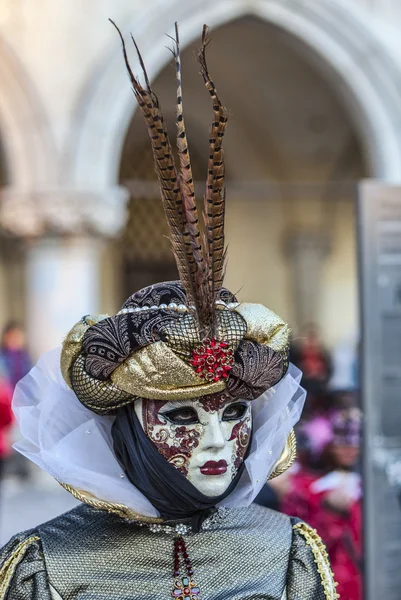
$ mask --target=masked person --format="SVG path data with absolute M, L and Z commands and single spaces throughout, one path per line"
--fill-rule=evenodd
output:
M 13 538 L 3 551 L 0 590 L 6 600 L 128 599 L 228 600 L 254 598 L 327 600 L 337 597 L 326 552 L 317 534 L 305 523 L 251 504 L 267 479 L 284 471 L 295 460 L 292 427 L 299 418 L 304 398 L 299 371 L 288 365 L 288 327 L 278 316 L 260 304 L 241 303 L 222 285 L 225 259 L 224 228 L 224 165 L 222 143 L 227 117 L 208 72 L 205 55 L 208 31 L 205 27 L 199 57 L 202 75 L 213 102 L 214 115 L 211 129 L 203 233 L 199 225 L 183 116 L 178 31 L 175 52 L 177 83 L 177 149 L 180 167 L 177 171 L 158 102 L 145 73 L 145 88 L 134 78 L 123 46 L 129 77 L 149 131 L 180 281 L 156 284 L 131 295 L 116 316 L 86 316 L 69 332 L 61 351 L 47 354 L 18 386 L 14 408 L 25 439 L 18 448 L 52 475 L 83 504 L 50 522 Z
M 31 362 L 28 351 L 25 344 L 25 336 L 22 328 L 16 321 L 10 321 L 5 327 L 2 334 L 0 349 L 0 363 L 4 369 L 8 380 L 13 389 L 14 389 L 19 380 L 27 374 L 31 367 Z

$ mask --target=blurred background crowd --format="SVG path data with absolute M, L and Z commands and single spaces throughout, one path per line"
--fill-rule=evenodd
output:
M 231 111 L 225 143 L 229 260 L 225 284 L 241 299 L 266 304 L 293 327 L 292 360 L 303 372 L 308 396 L 302 421 L 297 428 L 298 460 L 289 472 L 266 487 L 258 501 L 309 521 L 318 530 L 327 545 L 344 600 L 360 598 L 362 553 L 361 508 L 362 497 L 360 449 L 363 400 L 359 391 L 360 343 L 356 197 L 362 180 L 401 182 L 401 48 L 399 42 L 401 3 L 390 0 L 173 0 L 3 0 L 0 7 L 0 330 L 0 466 L 1 472 L 0 541 L 75 504 L 72 498 L 10 451 L 10 444 L 20 436 L 9 411 L 13 387 L 42 353 L 60 344 L 69 328 L 85 314 L 115 313 L 126 297 L 147 284 L 176 278 L 174 261 L 169 247 L 149 141 L 126 77 L 116 34 L 107 19 L 114 18 L 126 36 L 132 31 L 141 49 L 170 131 L 174 130 L 175 80 L 165 34 L 172 34 L 175 20 L 179 22 L 182 52 L 184 106 L 196 188 L 201 199 L 206 172 L 210 105 L 194 56 L 204 21 L 213 28 L 208 63 L 221 97 Z
M 339 596 L 348 600 L 359 600 L 362 596 L 362 568 L 363 564 L 362 527 L 362 484 L 360 455 L 362 428 L 362 414 L 360 406 L 358 355 L 357 347 L 346 347 L 342 344 L 332 352 L 328 351 L 319 336 L 316 325 L 307 325 L 303 337 L 292 340 L 291 361 L 303 371 L 302 384 L 307 391 L 307 398 L 302 418 L 296 429 L 297 446 L 298 450 L 296 463 L 286 473 L 268 482 L 255 502 L 270 507 L 306 521 L 319 532 L 325 542 L 336 578 Z

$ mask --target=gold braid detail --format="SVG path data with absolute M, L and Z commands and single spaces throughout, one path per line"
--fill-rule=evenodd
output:
M 40 539 L 38 536 L 32 536 L 20 543 L 10 557 L 3 564 L 0 569 L 0 600 L 5 600 L 7 591 L 18 565 L 24 556 L 30 545 Z
M 288 470 L 294 463 L 296 459 L 297 448 L 296 437 L 294 430 L 292 428 L 287 439 L 286 444 L 279 459 L 275 465 L 274 469 L 270 476 L 268 477 L 268 481 L 282 474 Z
M 110 513 L 115 514 L 121 518 L 131 521 L 150 523 L 162 523 L 163 519 L 156 517 L 148 517 L 136 512 L 124 505 L 110 502 L 104 500 L 100 500 L 89 493 L 82 490 L 79 490 L 67 484 L 57 481 L 64 489 L 70 493 L 78 500 L 97 510 L 104 510 Z
M 303 521 L 293 526 L 293 530 L 297 530 L 305 539 L 307 544 L 310 546 L 314 556 L 314 560 L 321 578 L 321 581 L 327 600 L 338 600 L 340 597 L 336 590 L 337 584 L 334 579 L 334 574 L 332 570 L 326 548 L 322 540 L 315 529 L 313 529 Z

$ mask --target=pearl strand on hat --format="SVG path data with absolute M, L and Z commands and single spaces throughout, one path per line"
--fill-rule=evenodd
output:
M 176 311 L 182 313 L 189 312 L 195 310 L 195 306 L 191 305 L 187 306 L 183 304 L 170 303 L 168 304 L 164 304 L 148 306 L 137 307 L 130 307 L 121 309 L 117 314 L 136 313 L 150 311 L 165 310 L 169 310 Z M 216 308 L 221 309 L 227 309 L 232 310 L 236 309 L 240 304 L 237 302 L 226 303 L 221 300 L 216 300 Z

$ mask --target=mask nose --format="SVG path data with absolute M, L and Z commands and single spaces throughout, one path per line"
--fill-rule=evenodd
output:
M 205 426 L 205 430 L 204 445 L 205 449 L 221 449 L 225 447 L 226 443 L 222 428 L 222 424 L 220 421 L 218 413 L 210 414 L 210 419 L 209 423 Z

